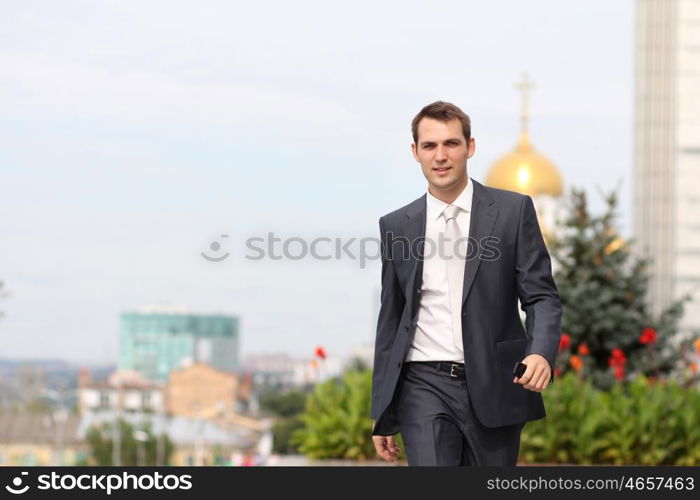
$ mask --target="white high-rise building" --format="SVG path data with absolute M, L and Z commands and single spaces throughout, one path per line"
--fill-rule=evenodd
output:
M 636 57 L 634 183 L 634 227 L 638 251 L 653 258 L 650 300 L 653 312 L 658 313 L 673 300 L 687 293 L 692 293 L 693 301 L 687 304 L 682 327 L 700 328 L 700 0 L 636 0 Z

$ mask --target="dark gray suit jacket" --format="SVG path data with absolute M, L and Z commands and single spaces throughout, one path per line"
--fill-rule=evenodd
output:
M 479 421 L 487 427 L 498 427 L 542 418 L 546 415 L 541 395 L 513 382 L 513 366 L 527 355 L 537 353 L 547 359 L 553 369 L 561 333 L 561 306 L 557 289 L 552 277 L 550 257 L 543 241 L 532 198 L 518 193 L 487 187 L 471 179 L 473 183 L 473 197 L 469 235 L 472 245 L 465 267 L 462 313 L 462 328 L 466 376 L 470 398 Z M 401 369 L 416 328 L 421 297 L 426 211 L 426 194 L 411 203 L 379 219 L 382 245 L 381 302 L 375 344 L 371 416 L 376 421 L 373 435 L 391 435 L 399 432 L 394 394 Z M 526 315 L 526 329 L 522 325 L 518 311 L 518 298 Z

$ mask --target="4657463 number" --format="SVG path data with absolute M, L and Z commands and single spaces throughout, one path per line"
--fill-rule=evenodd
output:
M 626 489 L 635 490 L 659 490 L 663 489 L 674 490 L 694 490 L 694 477 L 689 477 L 630 477 L 623 483 L 622 487 Z

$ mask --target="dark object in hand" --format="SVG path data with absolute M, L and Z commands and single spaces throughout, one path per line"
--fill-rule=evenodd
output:
M 514 376 L 518 378 L 522 377 L 527 367 L 528 366 L 522 363 L 523 362 L 518 362 L 514 367 L 513 372 Z

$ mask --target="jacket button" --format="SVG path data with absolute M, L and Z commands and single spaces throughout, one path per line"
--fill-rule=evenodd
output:
M 422 292 L 420 288 L 416 289 L 416 294 L 421 294 Z
M 398 361 L 400 362 L 397 362 L 397 367 L 401 367 L 402 363 L 403 362 Z

